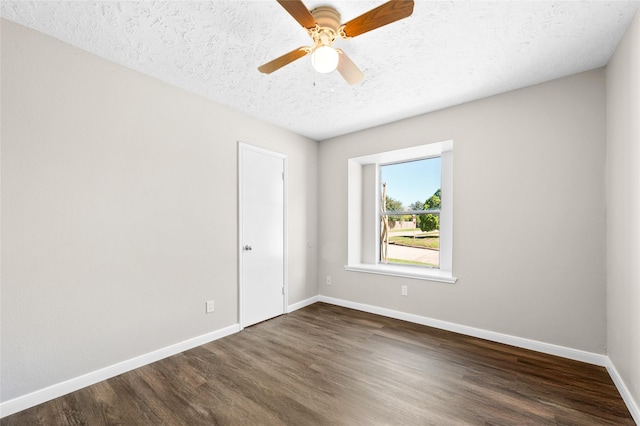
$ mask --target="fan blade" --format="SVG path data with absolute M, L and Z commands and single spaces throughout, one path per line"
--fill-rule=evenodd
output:
M 260 66 L 258 69 L 261 73 L 269 74 L 285 66 L 294 61 L 307 55 L 311 50 L 307 47 L 300 47 L 273 60 Z
M 308 29 L 312 28 L 317 25 L 314 17 L 302 2 L 301 0 L 277 0 L 280 5 L 303 27 Z
M 414 0 L 391 0 L 378 7 L 373 9 L 346 23 L 343 27 L 343 32 L 346 37 L 355 37 L 372 30 L 408 17 L 413 13 L 414 4 Z
M 362 72 L 351 60 L 341 49 L 336 49 L 340 55 L 338 64 L 337 69 L 350 86 L 351 85 L 356 84 L 363 80 L 364 76 Z

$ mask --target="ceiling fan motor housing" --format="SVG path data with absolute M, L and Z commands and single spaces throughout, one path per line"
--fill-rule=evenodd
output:
M 309 11 L 315 20 L 317 25 L 315 28 L 309 31 L 310 35 L 316 44 L 317 45 L 324 45 L 331 46 L 339 32 L 341 16 L 334 8 L 327 6 L 321 6 Z
M 312 10 L 311 13 L 320 28 L 327 28 L 331 29 L 336 34 L 340 25 L 341 15 L 334 8 L 326 6 L 321 6 Z

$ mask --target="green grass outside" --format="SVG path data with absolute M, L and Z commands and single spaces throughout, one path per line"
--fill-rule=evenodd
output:
M 397 245 L 420 248 L 426 248 L 435 250 L 439 250 L 439 234 L 422 234 L 420 235 L 416 235 L 415 238 L 412 236 L 392 236 L 389 238 L 389 242 Z

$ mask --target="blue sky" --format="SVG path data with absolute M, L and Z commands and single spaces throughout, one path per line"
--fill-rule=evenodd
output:
M 381 167 L 381 182 L 387 183 L 387 196 L 391 197 L 402 202 L 405 209 L 408 209 L 409 205 L 419 200 L 423 202 L 436 192 L 440 187 L 441 177 L 441 162 L 439 157 L 428 159 L 395 164 L 387 165 Z

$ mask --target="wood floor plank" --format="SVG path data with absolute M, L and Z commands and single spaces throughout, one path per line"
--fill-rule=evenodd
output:
M 323 303 L 317 303 L 298 311 L 255 325 L 235 334 L 140 368 L 0 420 L 1 425 L 368 425 L 633 425 L 633 420 L 604 368 Z

